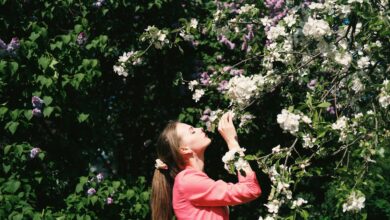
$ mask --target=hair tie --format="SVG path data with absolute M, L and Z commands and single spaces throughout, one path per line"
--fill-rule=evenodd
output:
M 161 169 L 166 170 L 168 169 L 167 163 L 166 165 L 162 160 L 158 159 L 156 159 L 155 168 L 161 170 Z

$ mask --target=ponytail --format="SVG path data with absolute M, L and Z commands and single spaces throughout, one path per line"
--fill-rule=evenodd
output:
M 157 157 L 167 165 L 168 169 L 155 169 L 152 182 L 151 201 L 152 220 L 171 220 L 173 215 L 172 198 L 172 190 L 175 176 L 180 172 L 182 168 L 185 164 L 184 160 L 179 151 L 180 140 L 177 134 L 176 129 L 177 122 L 171 120 L 160 135 L 157 142 Z
M 153 177 L 152 185 L 151 200 L 152 216 L 152 220 L 171 220 L 173 215 L 172 210 L 172 190 L 173 184 L 169 181 L 167 176 L 163 172 L 158 169 L 155 169 Z

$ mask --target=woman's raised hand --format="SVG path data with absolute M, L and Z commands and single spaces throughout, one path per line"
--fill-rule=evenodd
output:
M 223 137 L 227 144 L 229 149 L 232 149 L 236 147 L 240 147 L 238 141 L 237 133 L 233 123 L 233 113 L 229 111 L 230 112 L 223 114 L 219 121 L 218 128 L 218 130 L 222 137 Z

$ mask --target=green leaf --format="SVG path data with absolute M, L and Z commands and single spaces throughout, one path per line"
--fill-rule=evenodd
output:
M 98 199 L 98 197 L 96 196 L 92 196 L 90 199 L 93 206 L 95 204 Z
M 302 210 L 299 212 L 300 214 L 303 219 L 308 219 L 309 215 L 309 214 L 306 210 Z
M 16 62 L 12 62 L 8 64 L 10 65 L 9 66 L 11 74 L 12 75 L 14 75 L 17 71 L 19 67 L 19 64 Z
M 34 220 L 41 220 L 40 214 L 39 213 L 35 213 L 33 219 Z
M 251 161 L 252 160 L 256 160 L 258 158 L 256 156 L 252 155 L 246 155 L 245 158 L 245 160 L 250 160 Z
M 83 28 L 82 25 L 78 24 L 74 26 L 74 30 L 77 34 L 81 32 L 82 32 Z
M 116 189 L 118 189 L 120 185 L 120 182 L 118 181 L 114 181 L 113 183 L 113 187 Z
M 134 195 L 135 194 L 134 190 L 130 190 L 132 189 L 128 190 L 126 193 L 126 197 L 127 195 L 128 199 L 131 199 Z
M 53 111 L 54 109 L 55 108 L 48 106 L 50 107 L 45 107 L 43 113 L 43 114 L 45 117 L 49 117 Z
M 322 108 L 326 108 L 332 105 L 330 104 L 332 103 L 326 102 L 324 102 L 319 104 L 318 103 L 317 107 Z
M 83 189 L 83 185 L 85 184 L 80 183 L 78 185 L 77 183 L 76 189 L 76 193 L 78 193 L 82 191 Z
M 3 116 L 8 110 L 8 108 L 6 107 L 0 107 L 0 117 L 4 117 Z
M 48 96 L 44 96 L 43 99 L 46 106 L 47 106 L 51 104 L 53 99 L 51 98 L 53 97 Z
M 10 167 L 12 166 L 8 165 L 3 164 L 3 169 L 5 173 L 9 173 L 7 172 L 12 168 Z
M 40 67 L 44 70 L 46 70 L 48 66 L 49 66 L 51 62 L 51 58 L 45 56 L 41 56 L 38 60 L 38 63 Z
M 19 156 L 23 154 L 23 146 L 21 145 L 16 145 L 16 152 L 18 156 L 19 154 Z
M 7 181 L 9 182 L 5 183 L 5 187 L 4 190 L 9 193 L 14 193 L 20 188 L 21 182 L 16 180 L 10 180 L 12 181 Z
M 7 145 L 4 149 L 4 153 L 5 155 L 8 154 L 9 151 L 12 146 L 13 145 Z
M 32 32 L 29 37 L 30 40 L 33 41 L 34 41 L 40 37 L 40 34 L 35 32 Z
M 19 124 L 19 122 L 10 121 L 12 122 L 8 122 L 5 127 L 7 129 L 13 134 L 15 133 Z
M 61 37 L 63 42 L 66 44 L 68 44 L 70 42 L 71 38 L 71 36 L 69 35 L 62 35 Z
M 89 116 L 89 114 L 87 114 L 81 113 L 80 115 L 79 113 L 78 119 L 79 123 L 81 123 L 86 120 Z
M 18 214 L 13 216 L 12 219 L 13 220 L 22 220 L 23 218 L 23 214 L 19 214 L 21 213 Z
M 25 110 L 24 112 L 24 116 L 25 116 L 27 120 L 32 120 L 30 119 L 34 116 L 33 115 L 31 110 Z
M 0 72 L 3 72 L 7 65 L 7 62 L 3 60 L 1 60 L 0 63 Z
M 38 183 L 42 183 L 41 182 L 43 178 L 44 177 L 35 177 L 35 179 Z

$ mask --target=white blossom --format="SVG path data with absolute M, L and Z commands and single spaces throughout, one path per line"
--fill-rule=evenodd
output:
M 244 159 L 243 158 L 239 158 L 234 164 L 234 165 L 237 170 L 241 170 L 247 168 L 249 166 L 248 162 Z
M 268 212 L 271 213 L 278 213 L 280 205 L 280 202 L 278 200 L 274 200 L 272 201 L 267 204 L 264 205 L 268 208 Z
M 265 34 L 267 34 L 267 38 L 270 40 L 274 40 L 278 38 L 280 36 L 285 36 L 287 35 L 285 27 L 280 25 L 275 26 L 271 27 L 267 33 Z
M 243 114 L 245 115 L 241 115 L 240 120 L 239 128 L 240 126 L 240 128 L 242 127 L 256 117 L 250 114 Z
M 193 95 L 193 97 L 192 97 L 195 102 L 198 102 L 201 97 L 205 94 L 205 91 L 202 89 L 196 89 Z
M 359 68 L 362 69 L 363 69 L 369 66 L 370 65 L 370 61 L 369 57 L 365 56 L 363 57 L 361 57 L 357 62 Z
M 200 84 L 199 83 L 197 80 L 193 80 L 189 82 L 188 85 L 189 90 L 193 91 L 195 86 Z
M 198 24 L 198 23 L 197 19 L 193 18 L 192 18 L 190 22 L 190 27 L 196 29 Z
M 340 64 L 346 67 L 349 66 L 352 60 L 352 57 L 350 53 L 348 52 L 340 52 L 335 54 L 335 61 Z
M 308 116 L 304 115 L 303 115 L 301 119 L 302 119 L 303 122 L 307 124 L 311 124 L 312 122 L 312 121 Z
M 296 16 L 292 14 L 290 14 L 286 16 L 282 19 L 287 23 L 285 24 L 289 27 L 292 27 L 296 22 Z
M 300 116 L 292 113 L 284 109 L 283 109 L 281 113 L 277 115 L 277 121 L 283 130 L 288 131 L 292 134 L 295 134 L 299 129 L 299 122 Z
M 346 202 L 343 205 L 343 212 L 350 211 L 355 212 L 360 211 L 363 207 L 364 209 L 365 203 L 364 205 L 365 200 L 365 196 L 363 195 L 358 195 L 354 190 L 348 197 Z
M 352 82 L 352 90 L 356 93 L 358 93 L 364 90 L 365 86 L 364 85 L 360 80 L 359 78 L 355 78 Z
M 113 68 L 114 72 L 118 74 L 119 75 L 123 75 L 125 77 L 129 76 L 128 75 L 128 73 L 122 65 L 114 65 Z
M 272 152 L 273 154 L 278 153 L 281 151 L 280 146 L 280 145 L 275 146 L 277 147 L 272 148 Z
M 344 116 L 343 116 L 339 118 L 338 119 L 335 123 L 332 124 L 332 129 L 337 130 L 344 130 L 347 126 L 347 124 L 348 118 L 347 118 Z
M 316 140 L 317 139 L 312 137 L 308 134 L 306 134 L 302 136 L 303 142 L 304 140 L 303 147 L 306 148 L 312 148 L 314 145 Z
M 384 108 L 387 108 L 388 105 L 389 107 L 390 103 L 390 95 L 380 95 L 379 100 L 380 105 Z
M 242 7 L 238 10 L 238 14 L 242 14 L 247 13 L 252 10 L 255 9 L 255 5 L 254 4 L 248 5 L 250 4 L 245 4 L 244 6 L 240 6 Z
M 305 24 L 302 31 L 305 36 L 316 38 L 320 38 L 323 36 L 331 33 L 331 30 L 329 25 L 326 21 L 322 20 L 318 20 L 311 17 L 309 17 L 307 22 Z
M 297 207 L 303 206 L 302 205 L 307 203 L 307 200 L 304 199 L 299 197 L 297 200 L 294 200 L 291 208 L 294 209 Z

